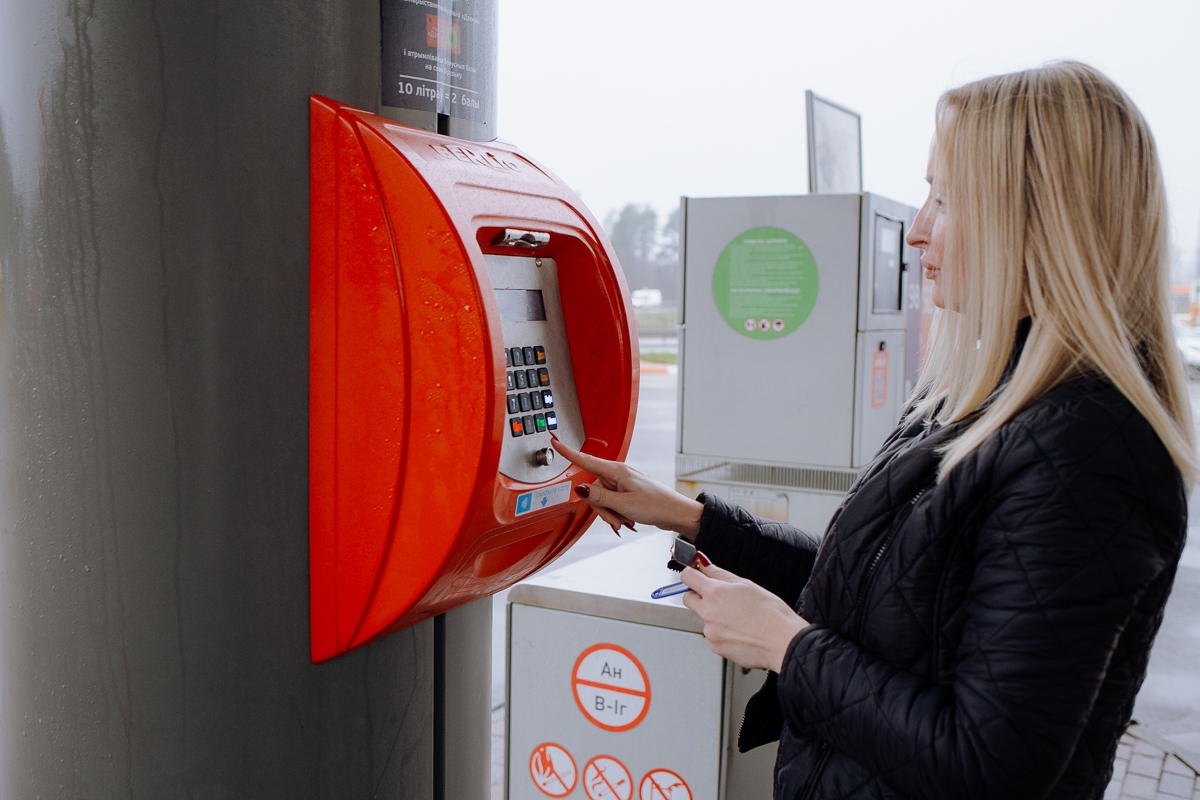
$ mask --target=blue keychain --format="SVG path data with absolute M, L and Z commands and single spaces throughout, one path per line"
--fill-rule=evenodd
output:
M 694 565 L 699 553 L 694 544 L 681 537 L 677 536 L 673 543 L 670 560 L 667 566 L 672 570 L 681 571 L 685 568 Z M 651 599 L 661 599 L 685 593 L 692 590 L 687 585 L 681 582 L 671 584 L 660 587 L 651 593 Z

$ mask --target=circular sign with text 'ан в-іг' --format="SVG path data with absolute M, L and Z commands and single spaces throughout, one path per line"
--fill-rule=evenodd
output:
M 578 707 L 587 719 L 602 729 L 613 732 L 622 732 L 632 729 L 642 722 L 649 710 L 651 691 L 647 673 L 636 657 L 627 650 L 617 645 L 605 643 L 594 645 L 584 650 L 578 658 L 572 671 L 572 689 Z
M 787 335 L 804 323 L 814 308 L 819 288 L 819 276 L 814 257 L 805 242 L 782 228 L 760 227 L 742 233 L 726 246 L 718 258 L 713 275 L 713 297 L 719 312 L 732 329 L 745 336 L 757 339 L 775 339 Z

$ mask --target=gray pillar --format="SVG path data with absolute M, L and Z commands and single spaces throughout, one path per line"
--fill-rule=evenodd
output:
M 317 668 L 308 659 L 307 472 L 308 94 L 318 92 L 361 107 L 378 107 L 379 0 L 256 0 L 252 2 L 117 0 L 0 0 L 0 796 L 7 798 L 426 798 L 432 796 L 432 623 L 415 627 Z

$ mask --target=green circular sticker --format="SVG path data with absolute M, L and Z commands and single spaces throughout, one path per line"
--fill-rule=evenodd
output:
M 817 267 L 811 252 L 802 240 L 784 229 L 760 226 L 742 233 L 726 246 L 718 258 L 713 277 L 713 294 L 718 310 L 732 328 L 742 334 L 757 339 L 774 339 L 787 335 L 805 322 L 815 305 L 819 282 Z

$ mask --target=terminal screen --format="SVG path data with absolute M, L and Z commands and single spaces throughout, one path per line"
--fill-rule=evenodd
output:
M 542 291 L 538 290 L 512 289 L 496 289 L 495 293 L 501 318 L 505 322 L 515 322 L 542 321 L 546 320 L 546 314 Z
M 875 236 L 873 306 L 873 312 L 896 312 L 901 310 L 901 269 L 900 256 L 902 227 L 901 223 L 878 215 L 875 220 Z

